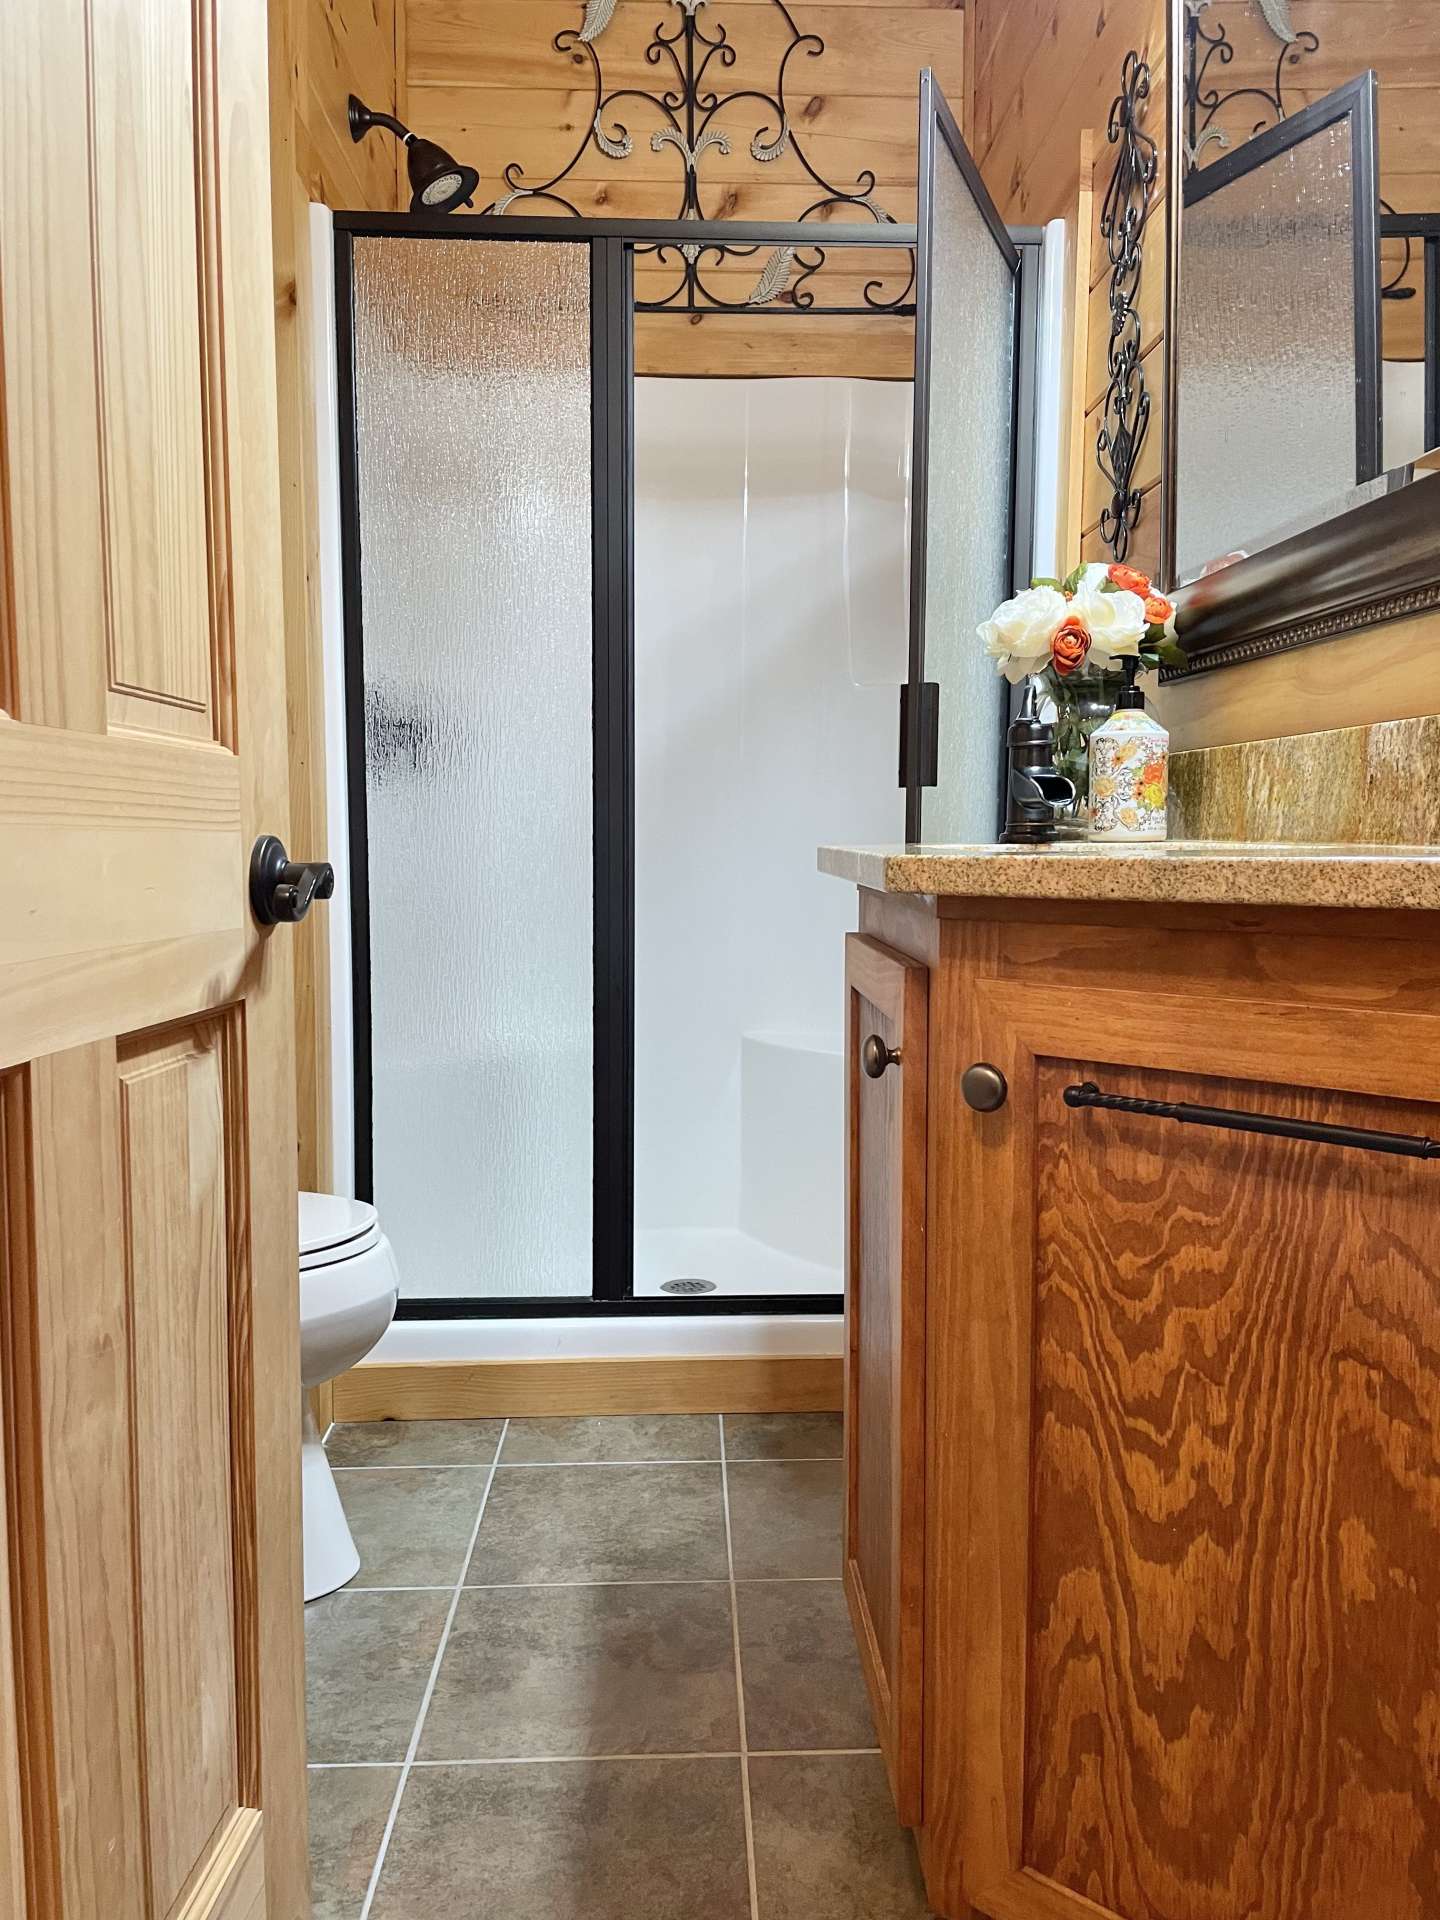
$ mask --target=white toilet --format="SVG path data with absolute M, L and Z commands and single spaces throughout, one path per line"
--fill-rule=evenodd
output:
M 307 1602 L 329 1593 L 353 1578 L 360 1564 L 308 1398 L 308 1390 L 351 1368 L 374 1347 L 392 1320 L 398 1296 L 398 1270 L 390 1244 L 380 1229 L 374 1206 L 339 1196 L 302 1191 L 299 1195 L 299 1277 L 302 1384 L 302 1463 L 304 1595 Z

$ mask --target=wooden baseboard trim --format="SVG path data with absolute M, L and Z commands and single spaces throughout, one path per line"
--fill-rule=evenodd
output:
M 360 1366 L 334 1381 L 334 1418 L 338 1421 L 400 1420 L 681 1413 L 840 1411 L 842 1404 L 842 1359 L 838 1356 L 656 1356 L 631 1358 L 514 1359 L 485 1362 L 378 1363 Z

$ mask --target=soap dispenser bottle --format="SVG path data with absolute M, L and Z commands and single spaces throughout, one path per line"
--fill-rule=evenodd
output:
M 1089 745 L 1089 839 L 1103 841 L 1157 841 L 1167 837 L 1169 732 L 1145 713 L 1143 695 L 1135 682 L 1140 662 L 1129 657 L 1121 662 L 1127 679 L 1111 717 L 1091 733 Z

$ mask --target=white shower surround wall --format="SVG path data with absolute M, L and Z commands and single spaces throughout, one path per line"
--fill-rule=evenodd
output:
M 910 383 L 831 379 L 699 380 L 644 378 L 636 386 L 636 1283 L 647 1294 L 668 1277 L 712 1278 L 724 1293 L 839 1293 L 843 1240 L 843 941 L 853 904 L 815 872 L 813 848 L 844 819 L 862 842 L 902 836 L 905 807 L 896 782 L 897 686 L 905 677 L 908 640 L 907 516 L 912 395 Z

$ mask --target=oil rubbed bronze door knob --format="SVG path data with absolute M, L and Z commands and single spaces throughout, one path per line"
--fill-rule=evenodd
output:
M 1008 1084 L 1002 1072 L 992 1065 L 983 1062 L 972 1064 L 962 1075 L 961 1088 L 964 1099 L 972 1109 L 982 1112 L 995 1111 L 1005 1104 L 1008 1094 Z
M 861 1049 L 861 1064 L 866 1075 L 873 1079 L 879 1079 L 890 1065 L 900 1065 L 901 1053 L 897 1050 L 889 1048 L 879 1034 L 872 1034 L 864 1042 Z
M 298 923 L 305 918 L 313 902 L 332 897 L 336 878 L 329 862 L 291 862 L 282 840 L 272 834 L 258 838 L 252 850 L 249 884 L 252 911 L 259 924 Z

